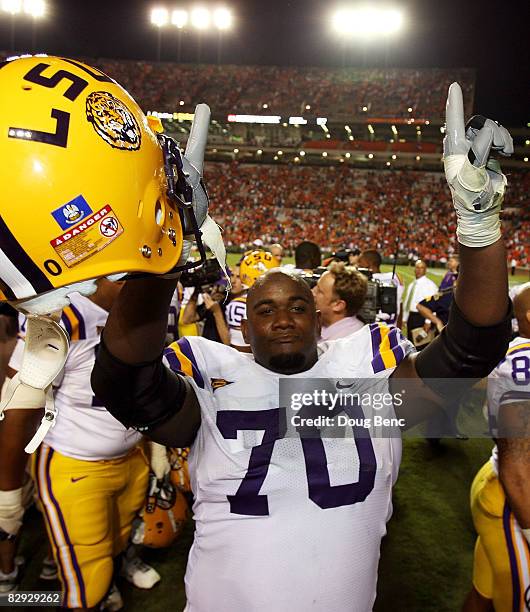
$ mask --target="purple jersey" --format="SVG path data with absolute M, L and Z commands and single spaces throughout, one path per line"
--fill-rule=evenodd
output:
M 439 286 L 439 290 L 441 291 L 453 287 L 458 275 L 456 272 L 447 271 Z

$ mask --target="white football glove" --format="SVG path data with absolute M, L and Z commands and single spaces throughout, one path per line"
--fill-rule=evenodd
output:
M 458 220 L 457 233 L 459 243 L 469 247 L 483 247 L 494 243 L 501 237 L 500 220 L 499 215 L 507 182 L 497 160 L 489 158 L 491 149 L 506 157 L 513 153 L 513 141 L 508 131 L 496 122 L 479 115 L 472 117 L 466 126 L 464 122 L 464 114 L 462 92 L 459 84 L 455 82 L 450 85 L 446 106 L 446 135 L 443 142 L 445 175 L 450 188 Z

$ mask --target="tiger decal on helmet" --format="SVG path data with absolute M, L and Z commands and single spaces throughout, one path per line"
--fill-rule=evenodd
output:
M 135 117 L 123 102 L 109 93 L 102 91 L 97 91 L 89 94 L 86 99 L 86 113 L 87 119 L 93 126 L 98 135 L 114 148 L 129 150 L 138 150 L 141 144 L 141 132 Z

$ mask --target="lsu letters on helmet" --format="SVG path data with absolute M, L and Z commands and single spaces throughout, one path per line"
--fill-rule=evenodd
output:
M 133 542 L 153 548 L 164 548 L 170 546 L 180 534 L 189 515 L 188 504 L 184 495 L 178 488 L 173 485 L 168 475 L 159 481 L 151 472 L 147 500 L 142 513 L 141 522 L 137 527 L 133 535 Z
M 0 299 L 16 302 L 82 281 L 121 272 L 166 273 L 175 267 L 181 253 L 184 216 L 178 202 L 179 186 L 183 182 L 182 160 L 176 143 L 166 136 L 155 133 L 138 105 L 120 85 L 100 71 L 74 60 L 43 56 L 19 57 L 0 63 L 0 156 L 3 161 L 0 170 Z
M 254 250 L 246 255 L 241 262 L 240 267 L 240 279 L 243 284 L 250 288 L 254 283 L 256 279 L 270 269 L 277 267 L 277 265 L 271 253 L 261 250 Z

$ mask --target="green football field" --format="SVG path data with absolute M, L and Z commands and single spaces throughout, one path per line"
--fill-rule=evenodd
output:
M 397 484 L 394 490 L 394 514 L 388 525 L 388 534 L 383 541 L 379 574 L 378 596 L 375 608 L 378 612 L 454 612 L 459 610 L 471 582 L 474 533 L 469 511 L 469 487 L 476 472 L 489 456 L 493 444 L 489 439 L 444 440 L 439 448 L 432 449 L 423 438 L 404 439 L 403 459 Z M 192 520 L 176 544 L 169 550 L 146 550 L 144 558 L 162 574 L 162 582 L 151 591 L 141 591 L 120 580 L 119 584 L 125 601 L 125 610 L 136 612 L 181 611 L 185 604 L 183 580 L 188 550 L 193 536 L 193 524 Z M 27 562 L 21 588 L 31 590 L 59 588 L 55 585 L 39 581 L 40 563 L 46 552 L 46 538 L 39 513 L 32 509 L 28 514 L 19 552 L 26 557 Z M 398 269 L 406 283 L 413 279 L 413 268 L 400 266 Z M 429 275 L 436 283 L 441 280 L 443 270 L 430 270 Z M 352 550 L 352 559 L 362 556 L 363 550 Z M 517 276 L 515 282 L 525 282 L 529 278 Z M 328 559 L 324 562 L 337 563 L 338 559 Z M 230 256 L 231 263 L 238 259 Z M 348 563 L 348 558 L 339 561 Z M 352 588 L 362 588 L 360 584 Z

